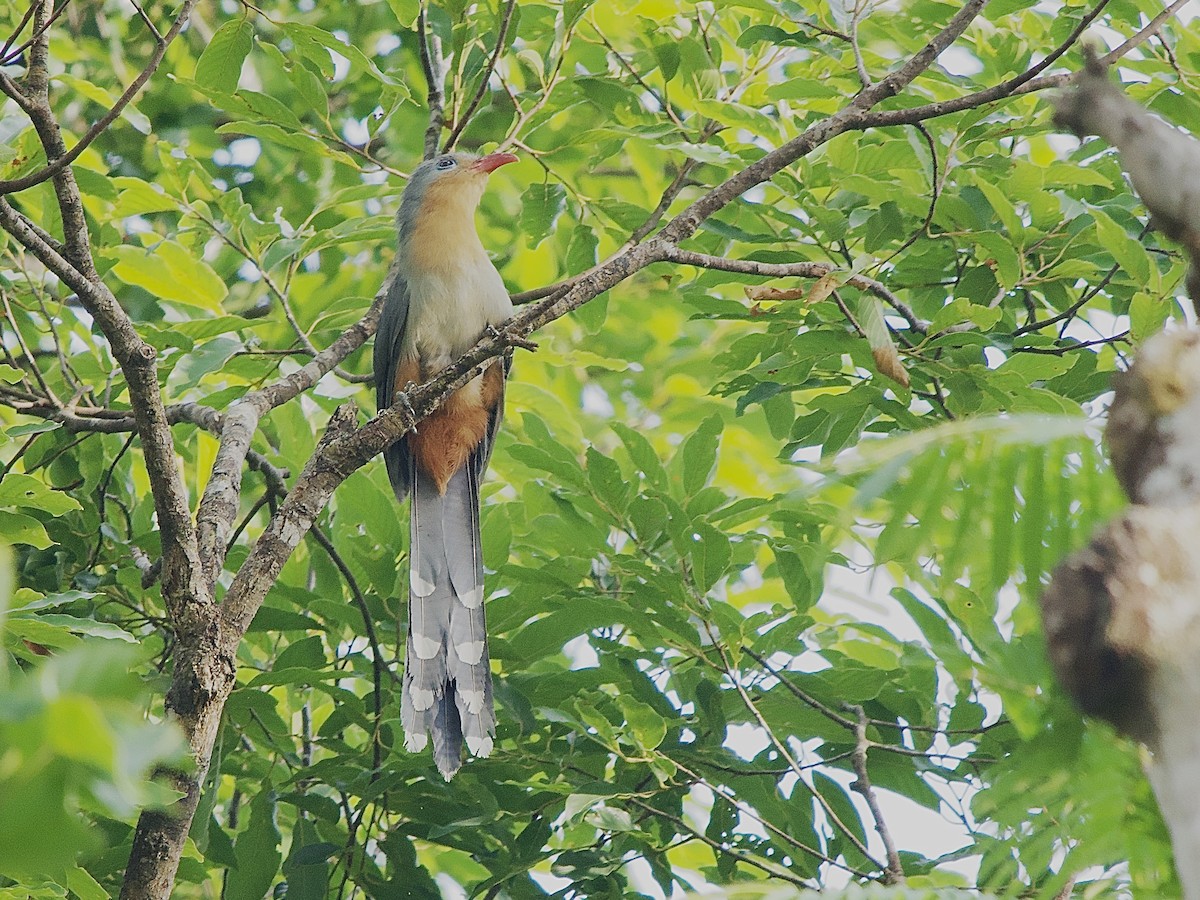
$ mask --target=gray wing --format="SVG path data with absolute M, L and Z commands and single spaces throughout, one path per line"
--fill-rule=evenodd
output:
M 402 275 L 397 273 L 389 291 L 377 330 L 373 351 L 374 378 L 376 386 L 377 410 L 382 411 L 393 404 L 396 368 L 406 328 L 410 302 L 408 286 Z M 392 487 L 398 500 L 404 500 L 411 488 L 409 455 L 406 441 L 402 438 L 386 449 L 383 454 Z

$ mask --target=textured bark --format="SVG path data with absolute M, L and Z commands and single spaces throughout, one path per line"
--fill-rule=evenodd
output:
M 1192 261 L 1187 283 L 1194 304 L 1200 303 L 1200 179 L 1200 142 L 1151 113 L 1130 99 L 1107 79 L 1106 62 L 1088 53 L 1086 66 L 1073 88 L 1057 98 L 1054 123 L 1080 136 L 1099 135 L 1119 150 L 1123 167 L 1151 215 L 1155 226 L 1184 247 Z
M 203 631 L 180 644 L 175 653 L 172 684 L 166 699 L 166 707 L 185 731 L 196 766 L 193 770 L 158 773 L 167 784 L 185 795 L 166 810 L 145 810 L 139 818 L 120 896 L 124 900 L 170 897 L 185 842 L 200 799 L 219 731 L 224 704 L 235 684 L 235 655 L 226 642 L 222 643 L 219 625 L 214 612 L 202 623 Z
M 1103 718 L 1150 749 L 1146 768 L 1171 834 L 1176 863 L 1186 899 L 1200 898 L 1200 767 L 1200 733 L 1194 712 L 1200 707 L 1200 560 L 1193 537 L 1200 531 L 1200 332 L 1190 329 L 1162 333 L 1147 341 L 1131 371 L 1114 379 L 1115 393 L 1106 435 L 1116 475 L 1134 505 L 1056 571 L 1041 600 L 1050 660 L 1060 681 L 1082 710 Z M 1085 70 L 1056 103 L 1055 122 L 1081 136 L 1097 134 L 1118 148 L 1123 166 L 1159 228 L 1182 244 L 1192 263 L 1187 284 L 1195 304 L 1200 295 L 1200 143 L 1134 103 L 1107 79 L 1104 62 L 1088 54 Z
M 1040 600 L 1050 661 L 1061 684 L 1084 712 L 1100 717 L 1150 749 L 1146 768 L 1169 828 L 1185 897 L 1200 898 L 1200 807 L 1194 801 L 1200 790 L 1200 733 L 1194 712 L 1200 707 L 1200 559 L 1194 541 L 1200 525 L 1200 331 L 1176 330 L 1150 338 L 1132 369 L 1118 379 L 1106 435 L 1118 479 L 1135 504 L 1056 570 Z
M 113 106 L 71 149 L 65 148 L 47 98 L 47 45 L 44 37 L 31 46 L 30 73 L 23 91 L 1 72 L 0 87 L 31 118 L 47 152 L 47 166 L 19 180 L 0 181 L 1 195 L 52 179 L 64 223 L 65 241 L 54 240 L 0 196 L 0 224 L 77 294 L 104 333 L 129 385 L 134 415 L 107 410 L 63 410 L 30 403 L 29 410 L 79 430 L 120 431 L 137 430 L 142 442 L 163 542 L 162 586 L 178 641 L 167 708 L 188 737 L 196 768 L 162 775 L 186 796 L 166 811 L 146 811 L 139 820 L 121 897 L 168 898 L 219 730 L 223 706 L 234 686 L 236 649 L 284 563 L 343 480 L 414 426 L 493 358 L 528 343 L 527 336 L 615 286 L 647 266 L 663 261 L 748 272 L 749 263 L 687 253 L 678 247 L 711 215 L 834 137 L 845 132 L 927 119 L 1055 83 L 1039 76 L 1075 40 L 1088 18 L 1063 46 L 1030 70 L 985 92 L 950 101 L 898 110 L 875 111 L 876 104 L 902 91 L 968 28 L 988 0 L 969 0 L 921 51 L 830 115 L 707 192 L 672 219 L 666 216 L 684 182 L 682 174 L 651 216 L 617 255 L 570 281 L 542 291 L 498 334 L 488 335 L 458 361 L 409 394 L 410 409 L 396 406 L 355 429 L 353 406 L 342 406 L 291 491 L 285 491 L 282 474 L 250 449 L 262 416 L 311 388 L 374 333 L 391 274 L 363 319 L 297 372 L 245 397 L 223 415 L 194 403 L 165 408 L 158 386 L 156 356 L 96 273 L 80 197 L 70 167 L 72 160 L 106 128 L 152 75 L 168 45 L 182 29 L 196 0 L 184 0 L 145 67 Z M 265 472 L 275 494 L 285 497 L 218 607 L 212 596 L 239 507 L 244 464 Z M 221 434 L 216 462 L 193 524 L 184 483 L 176 467 L 171 424 L 186 420 Z M 440 53 L 435 39 L 419 45 L 429 82 L 430 126 L 426 134 L 427 155 L 434 152 L 443 126 Z M 917 318 L 880 285 L 862 280 L 858 287 L 878 293 L 919 330 Z M 1158 18 L 1111 55 L 1119 56 L 1157 29 Z M 48 0 L 40 0 L 34 13 L 43 24 L 53 9 Z M 760 274 L 783 275 L 783 269 L 763 269 Z M 1101 0 L 1089 16 L 1097 16 L 1107 0 Z M 809 275 L 808 270 L 788 268 L 788 274 Z

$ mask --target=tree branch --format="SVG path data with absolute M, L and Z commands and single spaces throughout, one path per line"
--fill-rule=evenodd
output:
M 866 111 L 879 102 L 896 94 L 932 64 L 935 59 L 961 35 L 989 0 L 968 0 L 950 23 L 899 69 L 866 88 L 841 110 L 815 123 L 800 135 L 768 153 L 754 163 L 732 176 L 685 209 L 658 233 L 660 238 L 669 243 L 677 244 L 694 234 L 702 222 L 733 200 L 839 134 L 864 127 L 868 124 Z M 872 122 L 879 120 L 877 113 Z
M 156 37 L 156 47 L 145 67 L 101 119 L 95 122 L 70 150 L 51 158 L 46 166 L 20 178 L 0 181 L 0 194 L 8 194 L 22 191 L 44 182 L 62 172 L 104 131 L 114 122 L 155 72 L 162 60 L 169 45 L 178 35 L 186 23 L 197 0 L 185 0 L 170 29 L 160 38 Z M 44 30 L 33 42 L 34 51 L 46 45 Z M 31 61 L 31 77 L 36 63 Z M 47 4 L 43 3 L 41 8 L 49 10 Z M 59 127 L 54 123 L 56 134 Z M 36 55 L 31 51 L 31 60 Z
M 429 34 L 426 1 L 422 0 L 417 21 L 417 36 L 419 56 L 427 83 L 429 115 L 429 123 L 425 132 L 424 147 L 424 158 L 428 159 L 436 155 L 441 131 L 444 125 L 444 77 L 440 38 Z
M 884 877 L 885 884 L 893 884 L 904 883 L 904 874 L 898 853 L 883 815 L 870 780 L 867 765 L 867 752 L 872 743 L 866 735 L 868 719 L 862 705 L 847 704 L 845 708 L 857 716 L 854 724 L 855 746 L 851 760 L 857 778 L 851 785 L 851 789 L 861 794 L 864 798 L 874 821 L 876 830 L 884 845 L 887 862 Z
M 736 260 L 684 250 L 669 245 L 665 251 L 665 260 L 684 265 L 773 278 L 794 277 L 819 278 L 838 271 L 837 267 L 830 264 L 815 262 L 802 262 L 785 264 L 769 263 L 750 260 Z M 921 334 L 927 333 L 929 323 L 916 316 L 913 310 L 882 283 L 859 275 L 849 275 L 845 280 L 845 284 L 876 295 L 890 305 L 899 315 L 905 319 L 913 330 Z
M 516 7 L 516 0 L 508 0 L 500 19 L 499 31 L 493 52 L 482 74 L 478 89 L 465 110 L 458 117 L 450 134 L 443 145 L 442 151 L 447 152 L 451 150 L 469 123 L 472 116 L 486 95 L 491 75 L 495 70 L 500 56 L 507 45 L 507 37 Z

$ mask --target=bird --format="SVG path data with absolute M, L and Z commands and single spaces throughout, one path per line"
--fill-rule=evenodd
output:
M 479 488 L 502 420 L 508 359 L 497 358 L 480 374 L 449 396 L 445 403 L 383 453 L 390 482 L 398 502 L 411 497 L 410 520 L 408 628 L 401 702 L 401 720 L 408 752 L 422 752 L 431 741 L 434 762 L 447 782 L 462 766 L 462 745 L 475 757 L 487 757 L 494 747 L 495 719 L 484 607 Z M 477 234 L 474 218 L 491 172 L 518 159 L 511 153 L 474 154 L 450 152 L 430 157 L 415 168 L 403 192 L 398 211 L 396 273 L 379 320 L 372 356 L 378 411 L 404 401 L 405 390 L 427 380 L 512 316 L 513 306 L 506 287 Z

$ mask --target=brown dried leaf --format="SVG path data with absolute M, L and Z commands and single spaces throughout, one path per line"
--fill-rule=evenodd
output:
M 889 343 L 885 346 L 872 347 L 872 354 L 879 372 L 907 389 L 910 385 L 910 379 L 906 370 L 903 366 L 894 344 Z
M 806 297 L 806 302 L 811 303 L 817 303 L 826 299 L 841 285 L 841 281 L 837 274 L 830 272 L 819 279 L 813 284 Z
M 747 298 L 753 301 L 781 301 L 803 299 L 807 293 L 805 289 L 780 289 L 765 285 L 752 285 L 744 288 Z

